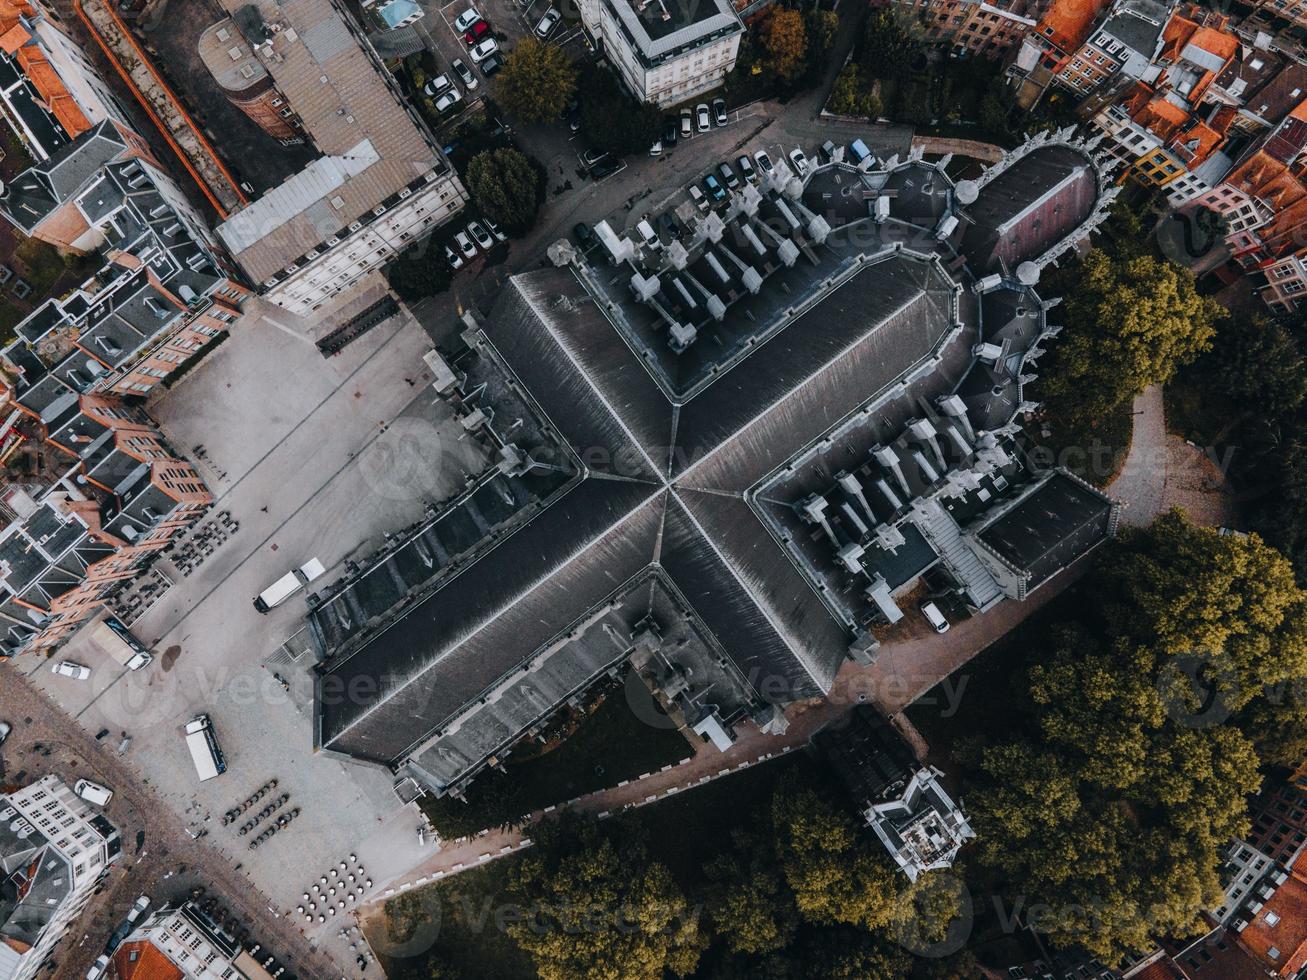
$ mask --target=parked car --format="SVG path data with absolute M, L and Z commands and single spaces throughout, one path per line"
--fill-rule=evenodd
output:
M 654 157 L 661 156 L 663 152 L 663 142 L 660 140 L 651 145 L 649 151 L 649 155 Z
M 447 90 L 452 87 L 453 83 L 446 74 L 440 74 L 428 81 L 423 90 L 425 95 L 434 98 L 442 94 Z
M 436 100 L 434 104 L 436 111 L 442 113 L 447 112 L 454 108 L 461 100 L 461 95 L 457 89 L 451 89 Z
M 447 245 L 443 247 L 450 268 L 456 271 L 462 267 L 464 263 L 462 257 Z
M 474 62 L 479 63 L 499 51 L 498 42 L 492 37 L 488 37 L 470 49 L 470 54 Z
M 493 247 L 494 241 L 486 229 L 477 221 L 474 220 L 469 223 L 466 230 L 479 247 L 484 250 L 488 250 Z
M 591 168 L 591 177 L 597 181 L 602 180 L 620 171 L 625 166 L 620 161 L 609 159 L 604 159 Z
M 484 20 L 478 20 L 463 32 L 463 39 L 466 45 L 470 47 L 476 44 L 489 34 L 490 30 L 490 25 Z
M 586 150 L 582 153 L 580 158 L 583 165 L 588 168 L 592 168 L 609 157 L 609 153 L 592 148 Z
M 460 34 L 468 30 L 477 22 L 483 19 L 475 7 L 470 6 L 454 20 L 453 25 L 455 31 Z
M 712 105 L 713 112 L 717 126 L 725 126 L 728 122 L 728 118 L 725 100 L 719 97 L 713 100 Z
M 724 188 L 714 175 L 708 174 L 703 181 L 705 190 L 709 198 L 714 202 L 723 202 L 726 198 L 726 193 Z
M 758 177 L 753 165 L 751 158 L 747 155 L 741 155 L 736 161 L 736 166 L 745 180 L 752 184 L 758 184 Z
M 808 173 L 810 166 L 806 156 L 801 148 L 796 148 L 789 153 L 789 159 L 794 169 L 797 176 L 803 177 Z
M 70 661 L 61 661 L 51 665 L 52 672 L 62 676 L 83 680 L 89 678 L 91 671 L 89 667 Z
M 482 72 L 487 78 L 491 77 L 499 71 L 503 66 L 504 62 L 501 53 L 496 53 L 487 58 L 479 65 Z
M 476 247 L 464 231 L 460 231 L 455 234 L 454 239 L 456 245 L 466 259 L 472 259 L 477 253 Z
M 928 601 L 920 607 L 923 615 L 937 633 L 942 634 L 947 632 L 950 628 L 950 624 L 938 607 L 934 602 Z
M 687 107 L 683 107 L 681 111 L 679 120 L 680 138 L 688 138 L 692 135 L 693 129 L 693 119 L 691 110 Z
M 665 148 L 670 149 L 677 143 L 678 137 L 678 123 L 676 117 L 669 116 L 665 118 L 662 139 Z
M 729 189 L 734 190 L 738 189 L 741 183 L 739 178 L 731 167 L 729 163 L 724 162 L 719 165 L 719 173 L 723 182 Z
M 854 139 L 850 145 L 850 153 L 853 161 L 856 165 L 860 165 L 866 160 L 873 157 L 871 152 L 863 140 L 859 139 Z
M 712 127 L 708 104 L 701 103 L 695 108 L 698 132 L 708 132 Z
M 498 242 L 502 242 L 506 241 L 508 236 L 493 222 L 487 218 L 482 218 L 483 223 Z
M 150 901 L 149 897 L 145 895 L 141 895 L 134 903 L 127 916 L 127 920 L 130 924 L 136 922 L 150 905 Z
M 110 958 L 106 953 L 99 956 L 88 970 L 86 976 L 86 980 L 98 980 L 105 975 L 111 962 Z
M 646 219 L 637 223 L 636 227 L 636 231 L 645 246 L 652 249 L 660 249 L 662 244 L 655 230 L 650 222 Z
M 659 215 L 657 223 L 657 227 L 660 237 L 675 240 L 680 237 L 680 228 L 674 214 L 670 211 L 666 211 Z
M 479 84 L 475 76 L 464 62 L 460 59 L 455 59 L 452 63 L 452 67 L 455 73 L 469 91 L 474 90 Z
M 79 779 L 74 786 L 74 792 L 80 797 L 94 804 L 102 807 L 107 805 L 113 796 L 113 792 L 106 787 L 85 779 Z
M 688 193 L 694 205 L 702 212 L 707 212 L 710 206 L 706 197 L 701 189 L 695 185 L 691 185 L 688 189 Z
M 819 164 L 826 164 L 832 161 L 838 148 L 836 144 L 830 140 L 826 140 L 820 146 L 818 152 Z
M 594 241 L 595 237 L 593 232 L 589 225 L 585 223 L 577 223 L 572 230 L 573 237 L 577 244 L 584 249 L 589 247 Z
M 2 744 L 9 735 L 12 729 L 10 724 L 6 722 L 0 722 L 0 744 Z
M 763 175 L 769 177 L 774 173 L 774 166 L 768 153 L 764 150 L 759 150 L 754 155 L 757 166 Z
M 546 38 L 556 25 L 561 17 L 561 14 L 558 9 L 554 7 L 550 7 L 541 18 L 535 29 L 536 35 L 542 39 Z

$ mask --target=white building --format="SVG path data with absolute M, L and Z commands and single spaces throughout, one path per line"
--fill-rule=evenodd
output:
M 119 980 L 261 980 L 270 980 L 271 974 L 232 937 L 192 903 L 187 903 L 177 908 L 163 908 L 154 913 L 121 944 L 113 955 L 113 975 Z
M 722 0 L 584 0 L 580 7 L 584 26 L 632 93 L 641 101 L 662 106 L 677 104 L 718 86 L 734 67 L 744 28 L 731 3 Z
M 0 980 L 28 980 L 36 975 L 56 944 L 87 904 L 97 884 L 121 852 L 119 833 L 107 819 L 75 794 L 56 776 L 47 776 L 24 789 L 0 797 L 0 933 Z

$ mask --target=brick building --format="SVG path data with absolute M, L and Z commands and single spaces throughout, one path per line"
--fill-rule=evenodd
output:
M 271 136 L 286 145 L 303 143 L 305 138 L 302 124 L 283 93 L 278 89 L 233 18 L 227 17 L 212 25 L 201 34 L 198 43 L 198 51 L 202 61 L 228 100 Z
M 1025 37 L 1049 7 L 1049 0 L 1010 0 L 991 3 L 980 0 L 897 0 L 896 8 L 916 18 L 928 43 L 948 46 L 952 54 L 996 58 L 1008 56 Z

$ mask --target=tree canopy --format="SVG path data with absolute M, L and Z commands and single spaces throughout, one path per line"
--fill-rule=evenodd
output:
M 808 48 L 808 37 L 803 15 L 797 10 L 781 7 L 772 7 L 762 23 L 761 34 L 767 65 L 786 84 L 792 83 L 805 71 Z
M 452 280 L 452 273 L 443 250 L 429 238 L 405 250 L 385 267 L 385 275 L 392 289 L 406 302 L 411 303 L 447 290 Z
M 542 201 L 542 177 L 533 162 L 519 151 L 509 147 L 481 152 L 470 160 L 465 177 L 472 199 L 488 217 L 511 233 L 521 233 L 532 226 Z
M 495 86 L 498 99 L 510 113 L 527 122 L 550 122 L 559 119 L 576 90 L 577 71 L 560 46 L 545 43 L 531 35 L 520 40 L 507 56 Z
M 584 68 L 577 87 L 577 95 L 581 113 L 581 132 L 593 148 L 620 156 L 645 151 L 658 140 L 661 132 L 661 115 L 657 107 L 636 102 L 608 69 L 595 65 Z

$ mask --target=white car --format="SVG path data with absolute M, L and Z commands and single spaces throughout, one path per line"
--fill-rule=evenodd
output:
M 62 661 L 51 665 L 51 669 L 53 673 L 63 676 L 83 680 L 89 678 L 91 671 L 89 667 L 70 661 Z
M 447 75 L 441 74 L 429 80 L 424 87 L 424 93 L 430 97 L 437 97 L 452 87 L 453 84 Z
M 477 88 L 479 83 L 473 73 L 461 59 L 455 59 L 452 63 L 452 68 L 469 92 Z
M 555 26 L 561 17 L 559 10 L 551 6 L 539 21 L 535 29 L 536 35 L 541 38 L 546 38 Z
M 710 206 L 705 194 L 697 185 L 690 185 L 688 189 L 688 193 L 695 206 L 702 212 L 706 213 Z
M 0 722 L 0 744 L 2 744 L 8 737 L 11 731 L 11 727 L 9 723 L 5 722 Z
M 455 32 L 460 35 L 464 34 L 467 31 L 478 21 L 482 19 L 481 15 L 475 8 L 470 6 L 454 20 L 453 25 Z
M 757 165 L 758 170 L 765 176 L 771 176 L 774 172 L 774 166 L 768 153 L 764 150 L 759 150 L 754 155 L 754 159 Z
M 464 263 L 462 257 L 447 245 L 443 248 L 450 268 L 456 271 L 462 267 Z
M 708 105 L 701 102 L 696 108 L 697 130 L 702 133 L 710 131 L 712 127 L 711 117 Z
M 469 259 L 473 258 L 477 253 L 477 248 L 469 238 L 465 232 L 461 231 L 454 236 L 455 243 L 464 256 Z
M 486 218 L 483 223 L 497 241 L 502 242 L 506 241 L 508 236 L 492 221 Z
M 801 148 L 796 148 L 789 153 L 789 159 L 794 168 L 796 175 L 802 177 L 808 173 L 809 165 L 808 160 Z
M 443 113 L 452 110 L 461 100 L 461 95 L 456 88 L 440 96 L 434 104 L 437 112 Z
M 136 922 L 150 905 L 150 900 L 148 896 L 142 894 L 135 902 L 127 917 L 127 920 L 130 924 Z
M 497 52 L 499 49 L 497 41 L 493 38 L 486 38 L 470 49 L 470 54 L 474 62 L 478 64 Z
M 493 247 L 494 242 L 490 235 L 482 226 L 478 221 L 474 220 L 468 224 L 466 231 L 481 249 L 488 250 Z
M 98 980 L 105 975 L 110 963 L 110 957 L 106 954 L 101 954 L 88 970 L 86 976 L 86 980 Z
M 104 786 L 85 779 L 79 779 L 74 786 L 74 791 L 80 797 L 92 803 L 102 807 L 107 805 L 113 796 L 113 792 Z

